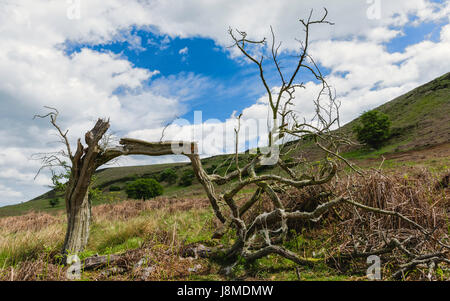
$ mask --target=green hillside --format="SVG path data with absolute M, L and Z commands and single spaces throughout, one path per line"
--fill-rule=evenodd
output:
M 401 96 L 389 102 L 384 104 L 376 109 L 388 115 L 391 121 L 391 137 L 380 150 L 369 152 L 360 148 L 353 153 L 353 155 L 379 155 L 385 153 L 397 152 L 429 147 L 435 145 L 450 142 L 450 72 Z M 351 135 L 351 130 L 359 118 L 343 126 L 343 131 Z
M 354 159 L 377 157 L 383 154 L 401 152 L 424 148 L 450 142 L 450 72 L 399 97 L 377 108 L 389 116 L 392 123 L 392 135 L 388 142 L 379 150 L 370 150 L 364 147 L 359 147 L 351 150 L 344 156 Z M 104 197 L 94 200 L 94 205 L 101 203 L 119 201 L 127 198 L 124 189 L 127 182 L 137 178 L 157 178 L 162 171 L 172 167 L 180 178 L 184 171 L 191 168 L 189 163 L 173 163 L 144 166 L 116 167 L 103 168 L 98 171 L 93 186 L 103 192 Z M 61 194 L 55 196 L 52 190 L 43 195 L 24 203 L 0 208 L 0 216 L 20 215 L 30 210 L 43 210 L 53 212 L 65 209 Z M 175 197 L 181 196 L 186 197 L 203 193 L 200 186 L 194 179 L 193 185 L 184 188 L 176 183 L 171 185 L 163 181 L 164 195 Z M 217 168 L 218 173 L 223 173 L 227 167 L 227 163 L 221 168 L 220 164 L 230 156 L 224 155 L 207 158 L 202 160 L 206 169 L 213 170 Z M 351 130 L 358 118 L 342 127 L 342 131 L 352 136 Z M 50 208 L 49 201 L 50 197 L 60 197 L 60 203 L 54 208 Z M 120 187 L 119 191 L 110 191 L 111 186 Z

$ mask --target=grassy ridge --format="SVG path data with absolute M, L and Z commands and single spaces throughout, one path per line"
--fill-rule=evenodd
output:
M 388 115 L 391 121 L 391 137 L 380 150 L 371 152 L 363 149 L 357 149 L 353 155 L 380 155 L 384 153 L 389 153 L 424 148 L 444 143 L 450 142 L 450 72 L 405 94 L 387 103 L 382 105 L 376 109 Z M 352 128 L 360 120 L 358 118 L 342 127 L 342 131 L 352 136 Z

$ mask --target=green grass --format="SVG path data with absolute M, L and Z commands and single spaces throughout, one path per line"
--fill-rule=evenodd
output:
M 340 274 L 335 270 L 323 263 L 317 263 L 312 267 L 302 266 L 300 267 L 293 262 L 275 255 L 271 255 L 258 260 L 250 266 L 248 270 L 241 269 L 240 273 L 245 274 L 260 280 L 287 281 L 344 281 L 351 280 L 352 277 L 359 276 L 359 274 L 355 274 L 351 275 L 347 274 Z M 297 268 L 300 275 L 300 280 L 298 277 L 297 272 Z

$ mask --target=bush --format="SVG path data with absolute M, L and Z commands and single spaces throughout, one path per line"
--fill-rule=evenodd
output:
M 129 198 L 146 200 L 163 194 L 163 186 L 154 179 L 138 179 L 134 181 L 127 184 L 126 188 L 126 192 Z
M 159 178 L 160 181 L 164 181 L 168 183 L 168 184 L 172 184 L 176 183 L 178 176 L 175 170 L 171 168 L 168 168 L 161 172 Z
M 356 125 L 353 129 L 354 133 L 356 133 L 359 142 L 367 144 L 373 148 L 378 149 L 380 148 L 383 142 L 387 140 L 390 136 L 390 127 L 391 123 L 387 115 L 377 110 L 373 110 L 365 113 L 360 117 L 360 123 Z
M 193 180 L 194 178 L 194 174 L 193 170 L 189 169 L 187 170 L 185 170 L 182 175 L 179 182 L 179 185 L 182 186 L 186 187 L 192 185 Z
M 112 185 L 111 187 L 110 185 L 109 191 L 121 191 L 121 187 L 120 186 Z
M 101 189 L 97 188 L 91 188 L 88 193 L 88 197 L 91 203 L 97 203 L 103 201 L 103 193 Z
M 54 173 L 52 175 L 51 182 L 52 180 L 52 185 L 48 186 L 53 189 L 54 189 L 55 193 L 60 192 L 64 192 L 66 188 L 68 181 L 70 178 L 70 170 L 65 170 L 67 171 L 58 174 Z M 64 164 L 65 164 L 65 162 L 61 162 Z
M 160 177 L 160 175 L 158 174 L 145 174 L 143 175 L 139 178 L 152 179 L 153 179 L 157 181 L 157 182 L 161 182 Z
M 52 198 L 54 199 L 50 199 L 49 202 L 50 206 L 53 208 L 57 206 L 60 202 L 61 201 L 57 198 Z

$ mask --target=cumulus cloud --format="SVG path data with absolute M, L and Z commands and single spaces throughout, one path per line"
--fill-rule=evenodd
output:
M 22 197 L 23 195 L 21 192 L 12 190 L 11 188 L 7 187 L 3 186 L 5 185 L 0 184 L 0 194 L 5 198 L 13 198 Z M 7 203 L 3 203 L 2 205 L 7 205 Z
M 317 42 L 313 47 L 315 58 L 320 61 L 323 66 L 332 70 L 328 80 L 337 88 L 338 96 L 342 103 L 341 111 L 343 115 L 343 121 L 348 122 L 361 112 L 375 107 L 439 76 L 450 70 L 450 63 L 447 58 L 450 57 L 450 45 L 448 35 L 449 25 L 442 27 L 440 41 L 434 42 L 425 40 L 407 47 L 404 52 L 389 53 L 383 45 L 374 41 L 325 41 Z M 340 74 L 345 74 L 344 78 Z

